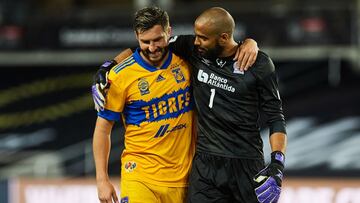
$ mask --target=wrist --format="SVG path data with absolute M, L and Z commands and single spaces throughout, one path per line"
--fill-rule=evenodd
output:
M 104 70 L 109 71 L 113 66 L 117 65 L 117 62 L 114 60 L 108 60 L 104 62 L 100 67 L 102 69 L 106 69 Z
M 107 175 L 98 175 L 100 176 L 96 176 L 96 181 L 99 182 L 109 181 L 109 176 Z
M 285 157 L 284 153 L 283 153 L 280 151 L 273 151 L 271 154 L 271 163 L 277 163 L 282 165 L 283 167 L 285 163 Z

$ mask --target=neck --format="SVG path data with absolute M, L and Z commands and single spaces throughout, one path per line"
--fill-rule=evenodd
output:
M 236 52 L 238 47 L 238 43 L 236 42 L 233 39 L 230 41 L 225 45 L 223 50 L 219 56 L 220 57 L 228 57 L 234 55 Z

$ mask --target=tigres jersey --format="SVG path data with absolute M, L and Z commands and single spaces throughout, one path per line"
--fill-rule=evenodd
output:
M 170 52 L 168 57 L 162 67 L 158 69 L 145 62 L 140 55 L 138 48 L 135 53 L 120 64 L 112 68 L 108 77 L 111 83 L 106 100 L 105 110 L 99 112 L 99 116 L 108 120 L 119 121 L 122 114 L 125 127 L 125 148 L 122 154 L 122 162 L 121 175 L 123 180 L 135 180 L 142 181 L 157 185 L 173 187 L 182 187 L 187 185 L 188 174 L 190 169 L 194 152 L 195 144 L 192 127 L 193 119 L 192 103 L 190 85 L 190 74 L 188 66 L 182 59 Z

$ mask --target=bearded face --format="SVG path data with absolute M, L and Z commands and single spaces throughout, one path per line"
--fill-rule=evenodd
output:
M 170 35 L 170 28 L 165 31 L 164 30 L 161 25 L 156 25 L 151 28 L 145 31 L 136 34 L 140 47 L 142 56 L 146 61 L 152 65 L 156 66 L 161 65 L 168 52 L 168 43 Z

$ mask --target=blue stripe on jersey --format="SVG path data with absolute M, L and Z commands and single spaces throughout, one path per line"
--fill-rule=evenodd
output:
M 135 63 L 135 61 L 133 57 L 132 56 L 130 57 L 129 58 L 124 60 L 123 62 L 119 64 L 114 68 L 114 72 L 117 73 L 121 71 L 119 70 L 123 70 L 122 69 Z
M 141 57 L 140 52 L 141 51 L 138 47 L 133 55 L 134 58 L 139 65 L 149 71 L 152 72 L 159 70 L 158 68 L 149 64 Z M 172 59 L 172 53 L 169 49 L 169 53 L 168 57 L 164 63 L 160 68 L 161 69 L 166 69 L 169 65 Z
M 185 113 L 191 110 L 193 105 L 189 86 L 184 89 L 180 89 L 171 93 L 172 94 L 166 94 L 159 98 L 154 98 L 147 102 L 140 100 L 134 101 L 127 105 L 124 110 L 124 115 L 126 124 L 140 125 L 143 122 L 156 122 L 162 120 L 179 117 L 180 115 Z
M 115 112 L 110 110 L 105 109 L 103 110 L 98 112 L 98 116 L 110 121 L 120 121 L 121 115 L 119 112 Z

